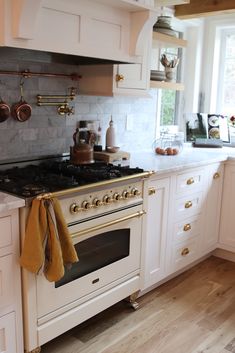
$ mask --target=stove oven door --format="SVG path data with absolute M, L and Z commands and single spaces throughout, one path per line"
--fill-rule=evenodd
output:
M 94 219 L 69 227 L 80 261 L 72 266 L 71 270 L 66 270 L 65 276 L 59 281 L 55 283 L 51 283 L 46 280 L 44 276 L 37 276 L 37 307 L 39 324 L 51 319 L 57 315 L 61 314 L 80 304 L 85 302 L 117 285 L 126 281 L 135 276 L 140 274 L 141 256 L 142 217 L 142 205 L 140 205 Z

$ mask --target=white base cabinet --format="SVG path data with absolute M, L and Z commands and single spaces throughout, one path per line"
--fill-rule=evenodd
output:
M 146 232 L 147 236 L 146 241 L 146 253 L 147 255 L 145 259 L 145 279 L 144 288 L 147 288 L 153 285 L 157 282 L 164 278 L 165 274 L 165 252 L 166 248 L 167 226 L 167 216 L 168 210 L 169 194 L 170 178 L 163 179 L 155 180 L 150 180 L 148 184 L 148 193 L 147 204 L 148 210 L 147 217 Z
M 221 203 L 222 199 L 224 166 L 223 164 L 217 163 L 206 168 L 207 175 L 206 194 L 206 200 L 204 218 L 205 216 L 204 223 L 205 223 L 201 246 L 202 252 L 208 253 L 216 248 L 218 244 L 219 236 L 220 217 L 221 211 Z M 223 217 L 220 219 L 223 220 Z
M 234 214 L 235 204 L 235 162 L 228 162 L 225 166 L 224 180 L 223 197 L 222 201 L 221 218 L 220 230 L 219 243 L 219 247 L 225 250 L 235 252 L 235 218 Z
M 212 251 L 218 246 L 220 215 L 223 181 L 223 169 L 224 167 L 222 163 L 217 163 L 201 168 L 193 168 L 182 172 L 169 175 L 162 179 L 157 179 L 156 176 L 148 181 L 148 185 L 149 195 L 146 196 L 147 200 L 146 235 L 145 268 L 145 285 L 144 289 L 150 288 L 159 282 L 188 266 Z M 232 218 L 233 209 L 230 202 L 229 206 L 230 210 L 230 214 L 227 209 L 223 210 L 227 215 L 224 227 L 228 224 L 228 217 L 234 220 L 230 223 L 235 230 L 235 218 Z M 229 235 L 230 245 L 235 246 L 235 234 L 231 227 Z M 232 172 L 226 174 L 230 184 L 233 173 L 235 181 L 235 164 Z M 227 198 L 235 200 L 235 186 L 232 193 L 228 193 Z
M 0 213 L 0 353 L 23 353 L 23 338 L 22 315 L 21 283 L 20 267 L 18 263 L 19 255 L 19 233 L 18 210 L 7 211 L 9 212 Z

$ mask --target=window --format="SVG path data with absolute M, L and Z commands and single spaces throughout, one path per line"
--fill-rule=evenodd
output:
M 220 44 L 221 42 L 220 51 L 219 70 L 217 89 L 217 103 L 216 110 L 222 114 L 231 115 L 235 115 L 235 27 L 232 28 L 225 28 L 220 31 Z

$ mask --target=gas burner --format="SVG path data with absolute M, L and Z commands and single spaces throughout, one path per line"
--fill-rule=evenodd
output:
M 48 189 L 42 185 L 38 184 L 27 184 L 22 187 L 22 195 L 25 196 L 34 196 L 43 193 L 48 192 Z
M 26 198 L 35 196 L 42 193 L 59 191 L 65 189 L 77 187 L 84 185 L 112 179 L 120 178 L 131 175 L 143 172 L 143 169 L 117 166 L 103 162 L 97 162 L 85 165 L 74 165 L 68 160 L 61 161 L 49 159 L 37 164 L 31 164 L 21 167 L 19 166 L 10 168 L 1 172 L 0 173 L 0 190 L 8 192 Z

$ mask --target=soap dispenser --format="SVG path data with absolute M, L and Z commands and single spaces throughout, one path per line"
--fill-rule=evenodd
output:
M 111 119 L 109 123 L 109 126 L 106 132 L 106 149 L 109 148 L 116 146 L 115 139 L 115 130 L 113 124 L 112 116 L 111 115 Z

